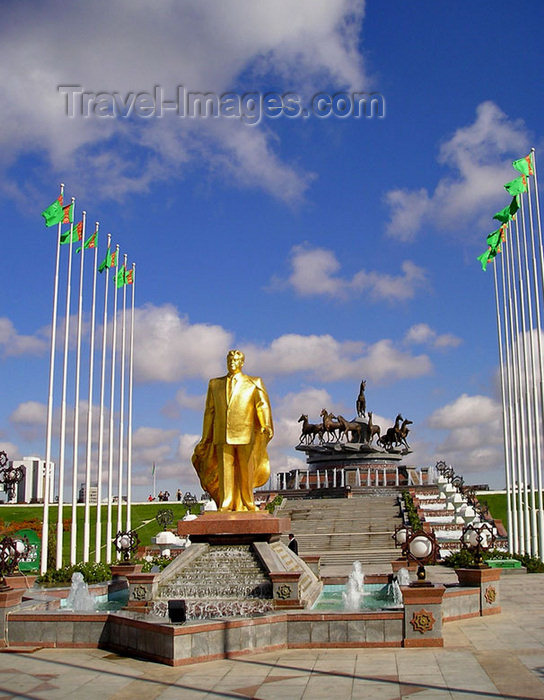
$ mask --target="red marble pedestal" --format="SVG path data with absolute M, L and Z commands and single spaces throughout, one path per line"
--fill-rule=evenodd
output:
M 255 512 L 230 512 L 226 513 L 208 512 L 201 515 L 196 520 L 184 521 L 178 521 L 177 531 L 179 536 L 189 536 L 192 542 L 197 543 L 220 544 L 247 544 L 257 541 L 269 542 L 278 540 L 281 534 L 289 532 L 291 522 L 289 517 L 275 517 L 263 511 Z

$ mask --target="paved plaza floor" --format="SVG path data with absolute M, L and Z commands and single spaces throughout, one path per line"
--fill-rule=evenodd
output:
M 251 655 L 234 660 L 217 661 L 174 668 L 154 663 L 121 657 L 103 650 L 36 650 L 30 653 L 0 653 L 0 698 L 57 699 L 61 698 L 127 700 L 227 698 L 257 698 L 261 700 L 321 699 L 346 700 L 353 698 L 388 700 L 409 697 L 419 700 L 430 699 L 544 698 L 544 574 L 538 575 L 507 575 L 501 580 L 502 614 L 445 624 L 443 649 L 344 649 L 291 650 Z

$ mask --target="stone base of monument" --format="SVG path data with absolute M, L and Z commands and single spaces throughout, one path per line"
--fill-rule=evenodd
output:
M 232 512 L 228 513 L 212 512 L 205 512 L 196 519 L 189 521 L 178 521 L 177 531 L 180 537 L 190 536 L 192 543 L 225 544 L 249 544 L 259 541 L 271 542 L 279 540 L 282 533 L 290 532 L 290 517 L 275 517 L 267 512 L 258 511 L 256 512 Z
M 311 606 L 322 591 L 322 583 L 315 571 L 315 562 L 307 563 L 292 552 L 279 538 L 290 531 L 290 518 L 273 516 L 265 511 L 254 512 L 226 513 L 208 512 L 191 521 L 178 521 L 178 536 L 190 538 L 192 544 L 162 571 L 147 579 L 129 577 L 129 608 L 136 606 L 158 616 L 167 617 L 169 600 L 185 599 L 188 619 L 213 619 L 235 616 L 249 617 L 281 609 L 303 609 Z

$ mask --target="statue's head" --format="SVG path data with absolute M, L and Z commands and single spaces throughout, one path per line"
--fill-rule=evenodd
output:
M 238 350 L 230 350 L 227 355 L 227 369 L 229 374 L 240 372 L 244 363 L 245 359 L 244 353 Z

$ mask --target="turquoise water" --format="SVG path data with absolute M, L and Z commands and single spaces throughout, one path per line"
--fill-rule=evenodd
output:
M 97 612 L 106 611 L 117 611 L 124 607 L 128 601 L 128 589 L 124 589 L 110 594 L 109 599 L 107 594 L 95 596 L 95 609 Z M 66 609 L 66 599 L 61 599 L 61 603 L 60 605 L 61 609 Z
M 364 587 L 365 594 L 361 601 L 360 611 L 363 611 L 399 608 L 394 602 L 392 595 L 389 591 L 391 585 L 378 583 L 372 584 L 366 584 L 365 582 Z M 344 605 L 342 595 L 345 590 L 345 586 L 341 584 L 337 585 L 325 585 L 321 594 L 312 607 L 312 611 L 330 611 L 339 612 L 344 611 Z

